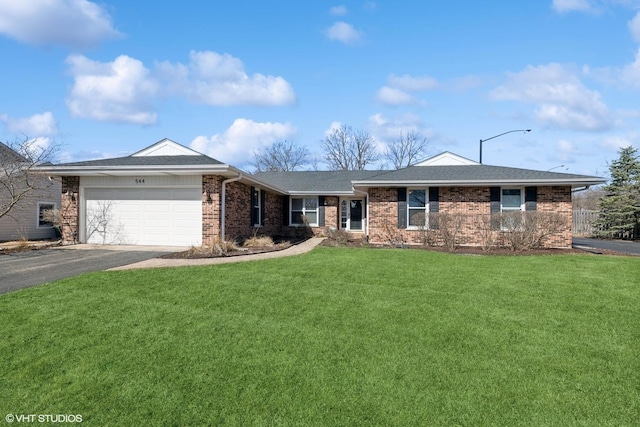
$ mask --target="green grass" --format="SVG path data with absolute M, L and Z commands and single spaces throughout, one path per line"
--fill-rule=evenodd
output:
M 298 257 L 206 267 L 94 273 L 0 296 L 0 425 L 6 414 L 82 414 L 82 425 L 230 425 L 234 426 L 303 425 L 350 426 L 441 425 L 632 426 L 640 421 L 640 258 L 583 255 L 490 257 L 455 255 L 422 251 L 322 248 Z

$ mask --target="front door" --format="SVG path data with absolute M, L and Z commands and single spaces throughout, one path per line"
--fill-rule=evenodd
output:
M 363 199 L 343 199 L 341 202 L 340 216 L 341 214 L 341 229 L 351 231 L 363 231 Z

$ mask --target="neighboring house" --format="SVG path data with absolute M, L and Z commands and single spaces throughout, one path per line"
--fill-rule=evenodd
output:
M 459 242 L 464 245 L 480 245 L 478 228 L 479 218 L 497 218 L 508 212 L 532 211 L 552 213 L 565 220 L 566 225 L 543 242 L 546 247 L 570 248 L 571 244 L 572 191 L 605 182 L 598 177 L 484 165 L 448 152 L 443 153 L 414 166 L 394 171 L 324 171 L 247 173 L 171 141 L 165 139 L 128 157 L 62 164 L 40 168 L 50 174 L 62 177 L 63 240 L 68 243 L 75 242 L 185 246 L 205 244 L 213 239 L 243 239 L 257 233 L 274 236 L 285 236 L 310 227 L 314 234 L 323 235 L 330 229 L 341 230 L 367 239 L 371 243 L 389 243 L 390 235 L 410 244 L 421 243 L 425 230 L 441 227 L 437 222 L 438 215 L 459 215 Z M 498 243 L 505 232 L 504 222 L 491 221 L 492 232 Z
M 35 184 L 33 189 L 27 192 L 11 209 L 8 213 L 0 218 L 0 241 L 6 241 L 26 239 L 31 240 L 48 239 L 56 237 L 56 232 L 49 218 L 43 214 L 48 210 L 54 210 L 60 207 L 61 182 L 53 180 L 49 181 L 47 177 L 34 173 L 29 177 Z M 11 173 L 8 169 L 15 169 L 20 167 L 21 163 L 28 164 L 29 162 L 12 149 L 0 142 L 0 174 L 5 174 L 0 180 L 0 202 L 2 206 L 6 206 L 10 197 L 10 191 L 4 184 L 12 185 L 6 181 L 6 173 Z M 17 178 L 15 184 L 19 186 L 24 185 Z

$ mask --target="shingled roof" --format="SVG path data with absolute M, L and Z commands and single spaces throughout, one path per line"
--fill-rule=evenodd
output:
M 205 155 L 179 155 L 175 156 L 131 156 L 114 158 L 65 163 L 60 166 L 73 167 L 79 167 L 126 166 L 170 166 L 193 165 L 222 165 L 223 163 Z
M 394 186 L 419 185 L 479 185 L 483 184 L 506 185 L 528 184 L 569 185 L 595 185 L 604 182 L 602 178 L 593 176 L 543 171 L 479 164 L 473 165 L 435 166 L 414 166 L 379 174 L 363 179 L 355 179 L 353 184 L 357 186 L 370 186 L 377 185 Z
M 316 193 L 332 194 L 333 193 L 353 193 L 352 181 L 357 180 L 363 180 L 389 171 L 368 171 L 302 171 L 284 172 L 280 171 L 268 172 L 258 172 L 254 174 L 257 179 L 264 182 L 293 194 Z

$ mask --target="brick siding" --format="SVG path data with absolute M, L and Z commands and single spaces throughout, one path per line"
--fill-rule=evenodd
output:
M 470 246 L 479 246 L 483 244 L 482 235 L 479 231 L 483 215 L 486 219 L 490 214 L 490 187 L 439 187 L 439 212 L 445 214 L 457 214 L 461 219 L 458 238 L 461 245 Z M 369 188 L 370 204 L 369 234 L 371 243 L 378 244 L 385 244 L 394 239 L 399 239 L 409 244 L 424 244 L 425 238 L 425 230 L 398 229 L 398 204 L 396 188 Z M 571 222 L 572 217 L 571 186 L 542 186 L 537 189 L 537 212 L 560 214 L 567 226 L 559 233 L 548 237 L 543 243 L 544 247 L 555 248 L 570 248 L 572 240 Z M 493 231 L 493 237 L 498 245 L 505 245 L 504 231 Z M 433 244 L 443 244 L 437 241 Z
M 78 242 L 79 236 L 79 197 L 80 177 L 76 176 L 62 177 L 61 194 L 61 201 L 60 216 L 62 244 L 74 244 Z

